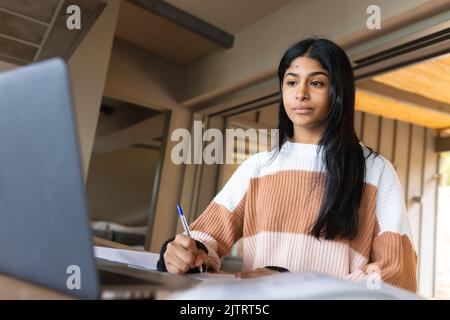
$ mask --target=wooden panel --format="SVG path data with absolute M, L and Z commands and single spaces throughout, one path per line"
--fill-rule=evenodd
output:
M 140 251 L 142 252 L 145 251 L 139 248 L 126 245 L 123 244 L 118 242 L 112 241 L 94 236 L 92 238 L 92 242 L 94 246 L 99 246 L 108 248 L 112 248 L 119 249 L 135 251 Z
M 202 56 L 220 48 L 217 44 L 154 13 L 143 9 L 135 5 L 128 1 L 122 1 L 116 31 L 116 36 L 121 39 L 143 48 L 178 64 L 185 65 L 190 63 Z
M 29 63 L 29 61 L 24 61 L 13 57 L 5 56 L 1 54 L 0 55 L 0 60 L 6 62 L 14 64 L 20 66 L 25 65 Z
M 446 113 L 450 113 L 450 103 L 434 100 L 428 97 L 425 97 L 418 93 L 412 93 L 381 83 L 371 80 L 366 80 L 358 84 L 358 91 L 378 97 L 386 100 L 386 103 L 393 104 L 393 106 L 400 104 L 405 106 L 412 110 L 420 110 L 424 108 L 431 111 Z
M 423 193 L 422 200 L 421 233 L 419 268 L 419 281 L 420 293 L 429 297 L 433 296 L 434 292 L 435 254 L 436 217 L 437 209 L 436 205 L 437 181 L 434 176 L 438 171 L 437 161 L 439 155 L 433 151 L 433 142 L 436 135 L 435 130 L 427 129 L 425 139 L 426 137 L 425 160 L 423 174 Z
M 19 58 L 28 62 L 33 61 L 34 56 L 37 51 L 36 47 L 31 46 L 18 42 L 5 38 L 0 37 L 0 54 L 8 56 L 15 58 Z
M 128 1 L 146 10 L 156 14 L 176 24 L 181 27 L 191 31 L 217 44 L 224 48 L 228 49 L 232 47 L 234 42 L 234 36 L 231 34 L 185 11 L 164 1 L 158 0 L 130 0 Z
M 193 163 L 185 165 L 182 182 L 182 187 L 180 199 L 180 204 L 184 211 L 188 224 L 195 220 L 195 210 L 197 203 L 198 195 L 200 191 L 199 185 L 201 169 L 202 169 L 200 165 L 192 164 Z M 198 113 L 194 113 L 192 116 L 190 131 L 192 134 L 194 129 L 193 125 L 195 121 L 203 121 L 202 115 Z M 175 233 L 177 234 L 183 232 L 183 228 L 181 224 L 177 218 Z M 191 141 L 189 158 L 193 157 L 193 145 L 192 141 Z
M 15 15 L 14 15 L 0 11 L 0 33 L 7 36 L 30 42 L 39 46 L 41 42 L 47 29 L 45 25 L 34 22 Z
M 447 54 L 424 62 L 415 64 L 375 77 L 374 80 L 405 91 L 413 93 L 419 93 L 423 96 L 434 100 L 446 103 L 450 103 L 450 90 L 447 89 L 450 82 L 450 55 Z
M 30 17 L 46 23 L 50 23 L 51 19 L 59 1 L 59 0 L 2 0 L 0 2 L 0 7 L 7 9 L 11 11 L 19 13 L 22 15 Z
M 216 194 L 216 190 L 218 182 L 219 172 L 221 165 L 213 163 L 214 164 L 210 164 L 201 166 L 200 188 L 201 192 L 199 192 L 198 197 L 196 209 L 196 218 L 204 211 Z M 222 132 L 224 132 L 225 122 L 224 118 L 219 116 L 215 117 L 210 117 L 209 120 L 208 128 L 214 128 L 218 129 Z M 206 145 L 210 144 L 210 142 L 205 142 L 203 145 L 203 151 Z M 225 157 L 224 153 L 221 154 Z M 225 158 L 222 159 L 225 161 Z
M 394 120 L 386 118 L 382 118 L 380 130 L 379 151 L 381 154 L 392 162 L 393 160 L 394 134 L 394 124 L 395 126 Z
M 70 1 L 66 0 L 63 5 L 53 26 L 36 60 L 43 60 L 54 57 L 61 57 L 68 60 L 73 53 L 77 48 L 106 6 L 105 0 L 72 0 Z M 69 30 L 66 25 L 66 10 L 69 5 L 79 5 L 81 9 L 81 30 Z M 86 8 L 85 6 L 89 4 Z
M 408 213 L 413 237 L 416 247 L 419 251 L 420 256 L 420 229 L 421 209 L 422 181 L 423 152 L 424 150 L 424 127 L 419 127 L 414 125 L 412 128 L 410 158 L 409 172 L 407 192 L 407 200 Z
M 75 299 L 67 295 L 48 288 L 27 282 L 4 274 L 0 274 L 0 300 L 58 300 Z
M 76 299 L 76 298 L 60 292 L 38 285 L 3 274 L 0 274 L 0 300 L 61 300 Z M 93 237 L 93 241 L 94 245 L 105 247 L 138 251 L 143 251 L 141 250 L 115 242 L 95 237 Z
M 355 113 L 355 117 L 354 121 L 355 131 L 359 139 L 361 140 L 361 134 L 362 124 L 362 120 L 363 112 L 359 111 L 356 111 Z
M 186 164 L 182 182 L 183 184 L 182 193 L 180 197 L 180 204 L 185 212 L 184 212 L 187 220 L 189 224 L 194 220 L 194 215 L 190 213 L 193 213 L 192 207 L 196 172 L 199 166 L 192 164 Z M 177 224 L 176 234 L 183 232 L 182 225 Z
M 84 8 L 90 10 L 94 10 L 96 7 L 98 3 L 98 1 L 92 0 L 72 0 L 71 2 L 72 4 L 76 4 L 82 8 Z M 109 1 L 111 0 L 107 0 Z
M 407 171 L 409 148 L 409 143 L 410 139 L 409 132 L 409 124 L 402 122 L 398 122 L 397 126 L 396 137 L 395 136 L 396 142 L 396 146 L 394 158 L 394 167 L 395 167 L 400 180 L 405 197 L 406 199 L 407 175 Z
M 260 112 L 259 119 L 259 123 L 265 125 L 266 125 L 270 128 L 277 128 L 278 126 L 278 113 L 279 107 L 277 106 L 273 106 L 269 107 L 263 108 L 258 112 Z
M 257 111 L 253 110 L 246 112 L 238 114 L 238 115 L 231 117 L 230 116 L 230 120 L 237 119 L 242 119 L 250 121 L 256 123 Z
M 379 117 L 368 113 L 365 114 L 362 139 L 363 143 L 374 150 L 377 148 L 378 136 L 378 128 L 379 120 L 378 122 Z
M 415 124 L 429 128 L 445 128 L 450 127 L 450 115 L 448 112 L 435 109 L 428 108 L 425 106 L 420 106 L 414 105 L 376 94 L 362 90 L 357 90 L 356 95 L 356 107 L 358 110 L 378 115 L 381 115 L 385 117 Z
M 434 141 L 434 148 L 435 152 L 445 152 L 450 151 L 450 137 L 446 136 L 448 137 L 436 137 Z
M 140 144 L 151 143 L 151 141 L 156 140 L 161 138 L 164 130 L 165 114 L 161 113 L 159 114 L 134 124 L 113 132 L 96 138 L 93 149 L 96 154 L 102 154 L 114 152 L 128 148 L 134 145 Z

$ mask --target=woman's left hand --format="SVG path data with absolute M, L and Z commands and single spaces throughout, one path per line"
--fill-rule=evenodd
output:
M 239 278 L 253 278 L 257 277 L 264 276 L 280 272 L 266 268 L 259 268 L 248 272 L 242 272 L 236 273 L 236 277 Z

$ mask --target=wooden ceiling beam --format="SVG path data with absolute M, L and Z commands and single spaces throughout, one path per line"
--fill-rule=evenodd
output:
M 234 41 L 234 36 L 223 30 L 215 26 L 170 4 L 160 0 L 130 0 L 128 1 L 144 9 L 152 12 L 164 18 L 205 38 L 206 38 L 224 48 L 232 48 Z
M 370 93 L 383 96 L 393 100 L 423 108 L 424 107 L 431 109 L 435 111 L 439 111 L 447 113 L 450 115 L 450 104 L 441 102 L 436 100 L 430 99 L 419 94 L 409 92 L 399 89 L 393 87 L 373 80 L 365 80 L 367 81 L 358 82 L 356 86 L 357 89 L 366 91 Z

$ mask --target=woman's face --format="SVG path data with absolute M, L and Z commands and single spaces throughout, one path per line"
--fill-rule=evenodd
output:
M 294 59 L 288 69 L 286 70 L 282 84 L 282 95 L 284 107 L 289 119 L 293 122 L 294 128 L 299 126 L 305 128 L 313 128 L 323 125 L 323 121 L 329 109 L 329 98 L 328 94 L 329 86 L 329 80 L 327 71 L 321 65 L 318 61 L 307 57 L 299 57 Z

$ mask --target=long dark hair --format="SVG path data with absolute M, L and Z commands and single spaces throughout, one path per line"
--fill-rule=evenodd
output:
M 309 233 L 317 238 L 333 239 L 339 238 L 352 240 L 356 235 L 358 226 L 358 211 L 363 191 L 365 172 L 365 160 L 363 148 L 360 144 L 354 128 L 355 98 L 355 91 L 353 71 L 349 60 L 344 50 L 330 40 L 314 38 L 307 38 L 291 46 L 284 54 L 279 64 L 278 73 L 281 91 L 284 76 L 292 61 L 298 57 L 302 56 L 317 60 L 329 74 L 329 111 L 324 120 L 326 128 L 324 133 L 319 142 L 318 155 L 322 149 L 325 177 L 324 194 L 319 214 Z M 287 139 L 293 137 L 293 124 L 286 114 L 282 97 L 279 108 L 279 141 L 278 146 L 280 150 Z

